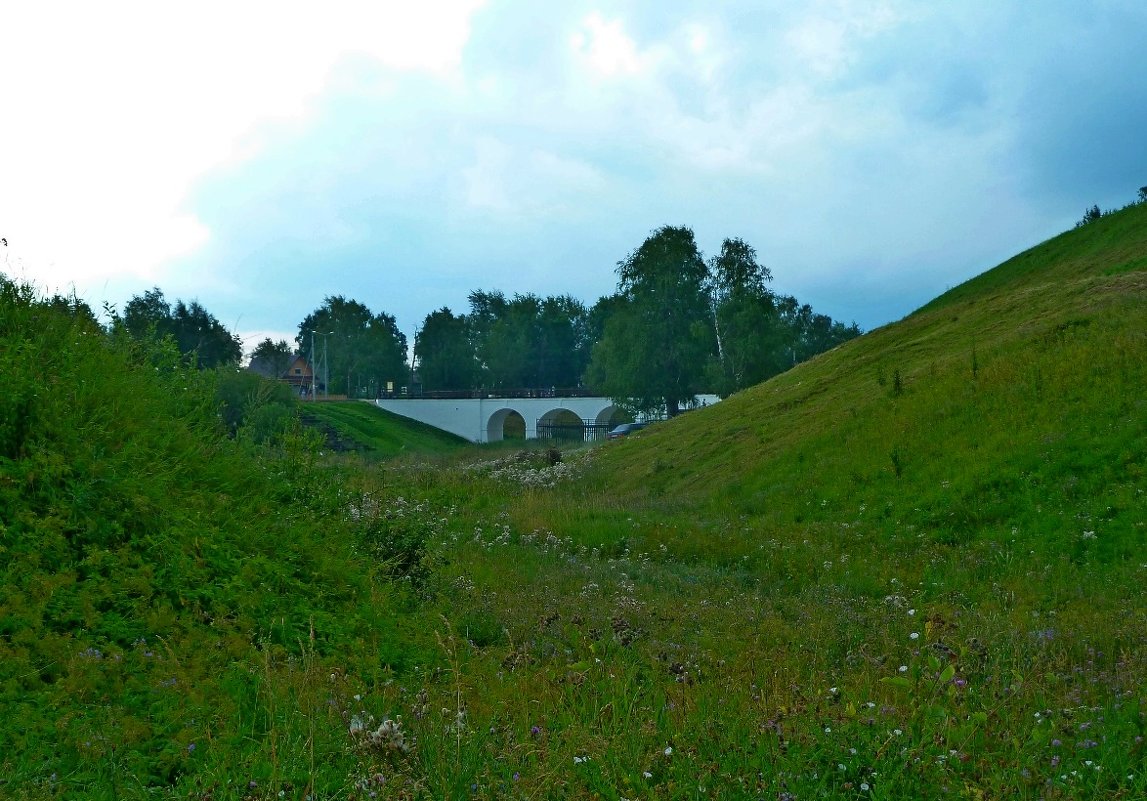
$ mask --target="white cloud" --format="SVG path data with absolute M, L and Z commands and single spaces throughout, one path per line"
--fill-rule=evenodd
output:
M 55 4 L 23 3 L 5 9 L 0 36 L 0 70 L 5 122 L 0 122 L 0 169 L 6 190 L 0 194 L 0 217 L 8 240 L 37 278 L 51 287 L 74 281 L 82 292 L 110 277 L 128 274 L 146 282 L 155 280 L 163 263 L 201 247 L 211 235 L 182 205 L 191 183 L 211 168 L 257 155 L 263 146 L 260 127 L 273 120 L 288 124 L 305 118 L 336 64 L 354 54 L 394 69 L 424 71 L 446 79 L 457 69 L 469 32 L 469 20 L 481 0 L 433 0 L 418 3 L 364 2 L 331 3 L 213 2 L 179 5 L 138 2 L 68 4 L 63 11 Z
M 607 20 L 596 10 L 585 18 L 581 28 L 571 36 L 571 44 L 575 52 L 585 60 L 599 75 L 606 76 L 636 74 L 642 69 L 642 59 L 639 54 L 635 42 L 625 32 L 623 22 L 619 19 Z

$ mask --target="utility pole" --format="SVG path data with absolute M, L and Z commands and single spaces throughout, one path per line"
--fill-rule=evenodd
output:
M 329 366 L 327 344 L 329 334 L 324 334 L 324 349 L 323 358 L 324 380 L 324 396 L 329 399 Z
M 311 398 L 312 402 L 317 400 L 316 390 L 315 361 L 315 332 L 312 328 L 311 333 L 310 365 L 311 371 Z

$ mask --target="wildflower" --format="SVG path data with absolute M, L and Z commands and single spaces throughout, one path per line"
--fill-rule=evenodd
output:
M 663 752 L 665 756 L 671 756 L 673 752 L 673 747 L 669 746 L 664 749 L 664 752 Z
M 911 640 L 917 640 L 919 637 L 919 633 L 917 632 L 913 632 L 909 635 Z
M 826 726 L 823 731 L 827 734 L 832 732 L 832 731 L 831 727 Z
M 589 760 L 589 756 L 582 757 L 578 756 L 574 756 L 573 760 L 575 765 L 584 763 Z
M 912 608 L 907 611 L 908 616 L 914 616 L 916 613 L 916 609 Z
M 896 736 L 901 736 L 903 733 L 901 729 L 897 728 L 893 730 L 893 734 Z
M 860 785 L 860 789 L 865 792 L 869 791 L 870 787 L 868 783 L 863 781 Z
M 643 777 L 647 779 L 651 779 L 654 775 L 652 773 L 648 771 L 644 771 L 642 775 L 643 775 Z
M 909 670 L 908 669 L 907 665 L 901 665 L 898 669 L 900 673 L 905 673 Z

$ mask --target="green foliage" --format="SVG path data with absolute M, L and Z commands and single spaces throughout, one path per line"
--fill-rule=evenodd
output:
M 654 232 L 642 245 L 618 265 L 619 293 L 624 299 L 605 323 L 602 339 L 595 345 L 588 375 L 591 384 L 629 409 L 646 413 L 664 411 L 672 416 L 703 387 L 704 367 L 716 344 L 710 318 L 707 285 L 708 271 L 690 228 L 666 226 Z
M 688 230 L 665 227 L 654 234 L 618 268 L 621 279 L 618 295 L 601 299 L 589 316 L 588 330 L 596 345 L 586 380 L 632 412 L 650 414 L 674 409 L 700 391 L 715 391 L 724 396 L 760 382 L 860 334 L 859 327 L 836 322 L 790 296 L 776 296 L 765 287 L 771 276 L 751 246 L 739 239 L 725 239 L 720 252 L 706 266 Z
M 354 767 L 341 719 L 321 713 L 331 671 L 351 671 L 362 681 L 387 664 L 403 664 L 412 640 L 396 636 L 387 587 L 375 582 L 381 568 L 357 559 L 345 503 L 301 434 L 264 418 L 282 402 L 278 388 L 245 373 L 200 371 L 186 364 L 170 339 L 133 339 L 121 330 L 108 335 L 86 315 L 72 313 L 3 277 L 0 281 L 0 360 L 7 376 L 0 457 L 0 706 L 7 724 L 0 728 L 0 795 L 7 797 L 135 797 L 211 785 L 214 776 L 248 775 L 279 790 L 329 775 L 331 768 L 311 771 L 315 754 L 345 780 Z M 226 416 L 243 442 L 227 439 Z M 274 441 L 274 449 L 251 445 L 262 438 Z M 268 705 L 291 703 L 281 716 Z
M 571 296 L 545 297 L 517 294 L 508 300 L 501 292 L 475 290 L 469 295 L 470 313 L 456 317 L 446 307 L 427 316 L 416 338 L 419 377 L 425 390 L 439 390 L 568 388 L 577 386 L 588 359 L 587 309 Z
M 252 372 L 231 368 L 219 368 L 216 374 L 216 397 L 220 405 L 220 417 L 229 434 L 234 437 L 242 433 L 248 440 L 261 444 L 279 442 L 295 425 L 297 414 L 297 400 L 290 387 Z
M 434 391 L 459 391 L 473 389 L 477 384 L 478 364 L 470 337 L 468 320 L 465 315 L 455 316 L 448 308 L 444 307 L 427 315 L 416 336 L 414 350 L 418 375 L 425 390 Z
M 285 340 L 274 342 L 268 337 L 259 343 L 252 352 L 248 369 L 266 378 L 273 380 L 283 378 L 292 363 L 293 351 Z
M 406 337 L 398 328 L 394 316 L 384 313 L 374 314 L 362 303 L 339 296 L 328 296 L 321 307 L 311 313 L 299 324 L 297 340 L 301 351 L 315 368 L 329 393 L 351 397 L 378 397 L 385 392 L 388 384 L 404 385 L 408 374 Z
M 228 332 L 220 322 L 195 300 L 189 306 L 180 299 L 172 308 L 159 288 L 153 288 L 142 295 L 133 297 L 125 306 L 122 316 L 113 317 L 112 324 L 113 330 L 121 330 L 137 340 L 170 337 L 186 363 L 199 368 L 208 369 L 238 362 L 242 354 L 241 344 L 236 336 Z

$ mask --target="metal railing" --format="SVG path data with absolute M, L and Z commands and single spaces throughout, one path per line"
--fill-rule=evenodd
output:
M 598 441 L 607 439 L 610 431 L 616 426 L 612 423 L 601 423 L 591 420 L 585 420 L 580 423 L 554 423 L 544 422 L 539 420 L 536 424 L 536 435 L 538 439 L 552 440 L 569 442 L 590 441 Z
M 595 397 L 599 396 L 593 390 L 582 388 L 563 388 L 559 387 L 543 388 L 512 388 L 457 390 L 429 390 L 425 391 L 418 387 L 412 387 L 408 393 L 397 393 L 387 397 L 427 399 L 481 399 L 504 398 L 512 399 L 523 398 L 550 398 Z

